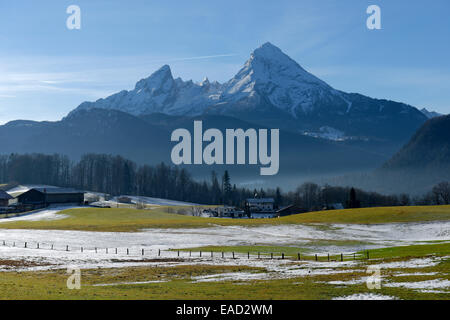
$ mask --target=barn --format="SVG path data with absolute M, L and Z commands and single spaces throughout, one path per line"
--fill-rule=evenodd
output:
M 53 204 L 67 204 L 71 203 L 76 204 L 84 204 L 84 192 L 73 189 L 53 187 L 48 188 L 33 188 L 21 194 L 16 197 L 19 204 L 26 205 L 41 205 L 45 206 Z
M 13 197 L 9 195 L 9 194 L 2 190 L 0 190 L 0 207 L 8 207 L 9 205 L 9 201 L 14 198 Z

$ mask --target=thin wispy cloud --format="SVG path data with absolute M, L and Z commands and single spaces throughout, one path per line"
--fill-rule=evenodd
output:
M 221 54 L 217 55 L 201 56 L 191 57 L 181 58 L 177 58 L 166 60 L 156 60 L 152 62 L 160 62 L 167 61 L 171 62 L 182 61 L 199 60 L 210 59 L 226 57 L 235 57 L 239 55 L 237 54 Z

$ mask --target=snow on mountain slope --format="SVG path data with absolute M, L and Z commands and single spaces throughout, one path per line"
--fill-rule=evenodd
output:
M 275 46 L 269 43 L 267 43 L 254 51 L 249 59 L 244 66 L 235 77 L 225 84 L 223 97 L 227 102 L 260 101 L 266 98 L 270 104 L 278 108 L 291 113 L 295 118 L 298 112 L 308 113 L 313 108 L 316 101 L 320 99 L 331 97 L 340 99 L 344 101 L 340 93 L 321 80 L 306 71 L 297 63 Z
M 199 84 L 190 81 L 184 82 L 181 78 L 174 79 L 169 66 L 165 65 L 154 73 L 149 77 L 138 82 L 133 90 L 129 91 L 125 90 L 104 99 L 100 99 L 95 102 L 85 102 L 78 107 L 77 110 L 94 108 L 107 109 L 115 109 L 135 115 L 149 114 L 154 113 L 163 113 L 171 115 L 194 115 L 201 114 L 206 106 L 212 104 L 217 100 L 221 87 L 219 83 L 215 82 L 211 83 L 206 79 Z

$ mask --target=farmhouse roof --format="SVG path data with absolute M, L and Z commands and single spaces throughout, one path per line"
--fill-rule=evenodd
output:
M 4 191 L 2 190 L 0 190 L 0 200 L 8 200 L 13 199 L 13 197 Z
M 12 193 L 15 199 L 16 198 L 17 198 L 24 194 L 29 192 L 33 190 L 39 192 L 39 193 L 54 194 L 74 194 L 85 193 L 84 191 L 80 191 L 75 189 L 68 188 L 50 187 L 37 187 L 35 188 L 31 188 L 28 190 L 20 192 Z

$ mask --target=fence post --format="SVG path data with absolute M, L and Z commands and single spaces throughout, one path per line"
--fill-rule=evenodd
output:
M 301 256 L 299 252 L 298 254 L 298 260 L 300 261 L 301 260 Z
M 330 257 L 329 252 L 327 256 L 328 262 L 330 261 Z
M 271 253 L 271 259 L 273 259 L 273 253 Z
M 127 255 L 129 255 L 129 248 L 127 248 Z
M 115 248 L 115 254 L 119 253 L 118 252 L 118 250 L 119 249 Z
M 27 242 L 25 242 L 24 248 L 27 248 Z
M 190 249 L 189 254 L 190 258 L 192 255 L 192 251 Z
M 54 247 L 54 246 L 52 243 L 51 248 L 52 251 Z
M 258 252 L 258 259 L 260 259 L 260 252 Z
M 39 243 L 37 243 L 37 249 L 39 249 Z
M 158 249 L 158 257 L 160 257 L 161 253 L 161 249 Z
M 202 251 L 200 251 L 199 254 L 200 257 L 202 257 Z
M 318 261 L 318 257 L 316 253 L 315 256 L 315 261 Z
M 81 247 L 81 252 L 83 252 L 83 247 Z
M 211 258 L 213 258 L 213 251 L 211 251 Z
M 95 253 L 97 253 L 97 247 L 95 247 Z
M 233 259 L 235 259 L 235 254 L 236 253 L 232 252 Z
M 222 260 L 224 257 L 224 252 L 222 250 Z
M 66 251 L 69 251 L 69 248 L 67 244 L 66 247 Z
M 343 253 L 341 253 L 341 262 L 345 261 L 343 259 Z
M 178 258 L 180 255 L 180 251 L 178 251 L 177 254 Z
M 106 248 L 106 254 L 108 254 L 108 248 Z
M 248 251 L 248 259 L 250 259 L 250 253 Z
M 142 256 L 144 256 L 144 249 L 142 249 Z
M 356 260 L 356 253 L 353 253 L 353 260 Z
M 285 256 L 283 252 L 282 254 L 282 258 L 283 260 Z

